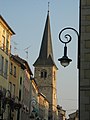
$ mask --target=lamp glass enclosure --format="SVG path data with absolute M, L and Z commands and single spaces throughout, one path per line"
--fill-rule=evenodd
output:
M 65 67 L 69 65 L 69 64 L 72 60 L 67 57 L 68 56 L 63 56 L 63 57 L 58 59 L 59 62 L 60 60 L 61 65 Z

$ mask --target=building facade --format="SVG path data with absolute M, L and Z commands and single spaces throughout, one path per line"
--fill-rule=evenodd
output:
M 48 120 L 48 113 L 49 107 L 49 103 L 45 96 L 41 93 L 39 91 L 35 78 L 31 77 L 31 83 L 30 88 L 31 86 L 31 90 L 30 94 L 31 92 L 30 96 L 31 94 L 30 101 L 30 114 L 29 118 L 32 119 L 37 119 L 35 120 L 42 119 Z
M 48 11 L 45 27 L 42 40 L 39 56 L 35 62 L 34 65 L 34 73 L 37 84 L 39 88 L 39 91 L 46 96 L 46 98 L 49 102 L 50 103 L 49 106 L 49 119 L 52 120 L 56 120 L 57 112 L 57 97 L 56 82 L 56 76 L 57 68 L 54 61 L 53 55 L 52 44 L 51 35 L 50 24 L 49 11 Z
M 38 93 L 38 98 L 39 102 L 38 100 L 39 106 L 39 118 L 43 120 L 48 120 L 48 113 L 49 107 L 49 103 L 46 98 L 47 97 L 42 94 L 42 93 Z
M 0 89 L 6 89 L 7 91 L 8 87 L 8 83 L 9 71 L 9 56 L 11 51 L 10 48 L 10 42 L 12 35 L 16 34 L 13 32 L 13 31 L 1 15 L 0 16 Z
M 38 92 L 38 87 L 36 82 L 34 78 L 32 76 L 30 80 L 31 80 L 30 88 L 31 92 L 29 93 L 31 93 L 30 98 L 30 117 L 32 117 L 37 118 L 39 115 L 39 107 L 38 98 L 38 94 L 39 90 Z
M 14 98 L 16 100 L 14 101 L 21 102 L 22 104 L 23 98 L 23 83 L 25 74 L 25 70 L 26 68 L 22 61 L 20 60 L 18 56 L 14 55 L 11 54 L 10 56 L 10 60 L 9 64 L 10 62 L 9 66 L 10 70 L 9 68 L 9 77 L 8 90 L 10 90 L 11 94 L 11 98 Z M 16 119 L 18 120 L 20 118 L 21 110 L 17 109 L 15 111 L 14 109 L 13 115 L 14 113 L 13 118 L 13 120 L 17 120 Z
M 30 76 L 32 76 L 33 75 L 31 70 L 26 60 L 23 59 L 16 55 L 13 57 L 18 61 L 16 62 L 21 64 L 21 67 L 19 64 L 20 69 L 18 69 L 18 76 L 19 74 L 18 79 L 18 83 L 17 87 L 18 93 L 19 101 L 21 101 L 22 106 L 21 110 L 18 110 L 17 119 L 18 120 L 26 120 L 24 119 L 29 120 L 29 115 L 30 107 L 30 103 L 31 99 L 30 98 L 31 94 L 30 87 L 31 82 L 30 81 Z
M 8 118 L 11 117 L 11 113 L 9 107 L 10 107 L 8 103 L 8 107 L 7 108 L 6 102 L 7 102 L 6 98 L 7 96 L 7 92 L 9 95 L 10 98 L 11 96 L 11 94 L 9 90 L 8 92 L 9 82 L 9 58 L 11 51 L 10 47 L 10 43 L 12 35 L 16 34 L 13 32 L 13 31 L 1 15 L 0 16 L 0 119 Z
M 79 94 L 80 96 L 79 106 L 80 112 L 80 120 L 90 120 L 90 0 L 81 0 L 80 3 L 80 37 L 81 35 L 80 42 L 80 75 L 79 73 L 80 77 L 80 90 L 79 88 L 80 92 Z

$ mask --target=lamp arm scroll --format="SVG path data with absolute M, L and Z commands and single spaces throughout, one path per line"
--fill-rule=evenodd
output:
M 65 46 L 64 46 L 64 56 L 63 57 L 58 59 L 58 61 L 60 61 L 61 65 L 65 67 L 68 66 L 69 64 L 72 60 L 68 58 L 68 56 L 67 56 L 67 46 L 66 45 L 68 43 L 72 40 L 72 36 L 70 35 L 70 33 L 65 34 L 64 37 L 65 39 L 63 41 L 61 36 L 62 36 L 62 33 L 64 34 L 64 31 L 66 31 L 66 30 L 73 30 L 77 35 L 78 36 L 78 40 L 79 40 L 79 35 L 78 32 L 74 28 L 71 27 L 67 27 L 61 30 L 59 34 L 59 39 L 60 41 L 65 44 Z M 67 40 L 66 39 L 67 39 Z
M 67 27 L 63 29 L 62 29 L 59 34 L 59 40 L 63 43 L 67 44 L 68 43 L 72 40 L 72 36 L 68 33 L 69 34 L 65 34 L 65 36 L 64 37 L 68 40 L 64 42 L 61 37 L 62 33 L 66 30 L 73 30 L 77 35 L 79 39 L 79 34 L 76 29 L 75 29 L 71 27 Z

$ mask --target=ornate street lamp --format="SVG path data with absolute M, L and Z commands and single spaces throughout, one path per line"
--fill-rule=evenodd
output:
M 62 33 L 66 30 L 73 30 L 77 35 L 79 40 L 79 35 L 77 31 L 73 28 L 72 27 L 68 27 L 63 29 L 62 29 L 59 34 L 59 40 L 63 43 L 65 44 L 64 49 L 64 56 L 63 57 L 58 59 L 59 62 L 60 60 L 61 65 L 65 67 L 69 65 L 69 63 L 73 60 L 69 58 L 68 59 L 67 52 L 67 45 L 72 39 L 72 37 L 69 33 L 64 35 L 65 39 L 66 40 L 62 40 L 61 37 Z
M 37 100 L 34 98 L 32 98 L 30 102 L 31 102 L 31 107 L 33 108 L 30 114 L 30 118 L 33 118 L 31 119 L 39 117 L 38 115 L 37 104 Z

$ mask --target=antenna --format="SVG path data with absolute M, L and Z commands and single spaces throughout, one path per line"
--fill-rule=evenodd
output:
M 14 43 L 14 53 L 16 56 L 17 52 L 17 47 L 15 46 L 19 45 L 15 42 Z
M 28 49 L 29 49 L 31 45 L 27 47 L 23 50 L 26 52 L 26 58 L 28 61 Z
M 16 46 L 19 44 L 14 41 L 12 41 L 14 45 L 14 53 L 16 56 L 17 48 Z M 11 46 L 12 48 L 12 45 Z

